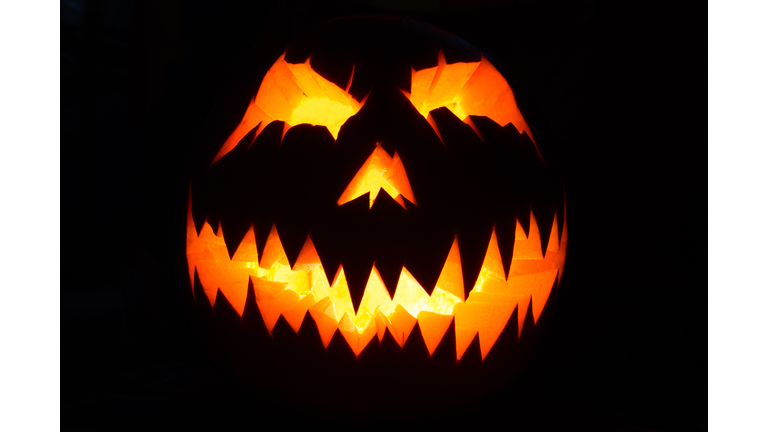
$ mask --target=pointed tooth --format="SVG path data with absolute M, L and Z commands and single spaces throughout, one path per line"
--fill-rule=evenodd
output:
M 532 218 L 534 218 L 539 229 L 539 238 L 540 246 L 543 256 L 547 249 L 551 232 L 550 228 L 554 220 L 556 220 L 555 207 L 547 205 L 537 205 L 532 207 Z
M 248 188 L 245 192 L 249 195 L 239 195 L 232 197 L 234 207 L 238 208 L 254 226 L 257 248 L 259 256 L 263 256 L 264 248 L 274 223 L 275 195 L 274 190 L 266 185 L 272 185 L 279 174 L 277 170 L 279 138 L 283 128 L 281 122 L 273 122 L 267 126 L 254 142 L 242 161 L 242 178 L 237 180 Z M 222 189 L 230 187 L 229 185 L 222 185 Z M 258 199 L 254 203 L 253 198 Z
M 362 298 L 374 262 L 372 249 L 375 245 L 370 242 L 371 238 L 368 203 L 360 199 L 349 202 L 344 206 L 336 208 L 339 218 L 337 222 L 339 223 L 334 240 L 339 250 L 342 265 L 347 282 L 354 311 L 356 311 Z
M 531 217 L 532 212 L 529 205 L 527 206 L 524 211 L 521 211 L 516 214 L 516 226 L 515 239 L 522 238 L 528 238 L 530 233 Z
M 226 247 L 223 243 L 223 240 L 219 239 L 214 233 L 210 225 L 206 221 L 200 231 L 199 239 L 206 245 L 206 249 L 215 255 L 222 257 L 226 257 Z M 213 307 L 217 289 L 215 275 L 212 275 L 208 266 L 203 266 L 195 264 L 197 274 L 201 283 L 201 287 L 209 300 L 211 307 Z
M 256 302 L 256 296 L 251 277 L 249 280 L 248 285 L 243 313 L 241 317 L 241 322 L 243 327 L 254 342 L 263 341 L 270 337 L 261 313 Z
M 380 342 L 382 342 L 384 337 L 386 333 L 387 328 L 390 324 L 388 318 L 379 310 L 377 310 L 374 316 L 374 321 L 376 322 L 377 330 L 377 335 Z
M 287 258 L 275 226 L 273 225 L 270 231 L 263 253 L 259 255 L 260 259 L 259 266 L 264 269 L 270 269 L 274 263 L 279 263 L 285 266 L 289 265 Z
M 385 193 L 378 196 L 369 213 L 371 230 L 370 235 L 370 241 L 374 246 L 372 250 L 374 260 L 379 275 L 390 296 L 394 296 L 397 285 L 405 259 L 406 232 L 408 219 L 407 211 L 388 195 Z
M 459 363 L 459 368 L 467 370 L 477 370 L 483 362 L 482 352 L 480 346 L 480 339 L 479 334 L 476 334 L 474 338 L 465 351 Z
M 419 207 L 414 207 L 408 209 L 410 226 L 408 234 L 405 240 L 406 256 L 404 266 L 422 287 L 427 294 L 431 295 L 438 280 L 445 264 L 445 259 L 448 255 L 455 237 L 450 227 L 442 224 L 431 223 L 425 219 L 420 218 L 418 212 L 413 211 Z
M 323 276 L 325 276 L 328 283 L 329 287 L 332 287 L 337 284 L 340 279 L 344 276 L 343 268 L 340 263 L 334 272 L 332 271 L 324 265 L 323 266 L 324 273 Z
M 474 287 L 480 273 L 487 250 L 492 234 L 493 228 L 490 223 L 481 225 L 479 222 L 465 224 L 459 231 L 457 235 L 462 266 L 462 272 L 464 283 L 465 299 Z
M 206 294 L 199 277 L 197 270 L 195 270 L 194 277 L 193 290 L 195 301 L 197 305 L 204 305 L 208 306 L 207 310 L 211 310 L 213 306 L 213 300 Z M 207 299 L 208 301 L 204 303 L 203 299 Z
M 268 240 L 272 231 L 274 224 L 271 217 L 267 218 L 257 218 L 253 223 L 257 249 L 257 254 L 260 259 L 264 258 L 264 254 Z
M 384 334 L 380 342 L 381 350 L 384 358 L 390 361 L 394 361 L 399 356 L 402 351 L 402 349 L 398 343 L 397 343 L 388 326 L 387 327 L 384 332 Z
M 268 331 L 271 333 L 274 326 L 283 311 L 288 309 L 300 301 L 300 296 L 294 291 L 289 289 L 285 289 L 287 283 L 281 282 L 266 281 L 261 278 L 251 276 L 251 280 L 254 287 L 256 298 L 256 302 Z
M 358 356 L 376 334 L 376 325 L 374 320 L 370 320 L 362 331 L 360 333 L 347 312 L 345 313 L 339 323 L 339 330 L 346 340 L 353 352 Z
M 431 356 L 443 338 L 453 319 L 453 315 L 445 315 L 427 311 L 421 311 L 417 317 L 419 328 L 425 344 L 430 355 Z
M 402 272 L 404 259 L 398 262 L 393 260 L 381 260 L 374 262 L 375 269 L 390 297 L 394 297 L 399 279 Z
M 380 365 L 383 358 L 382 346 L 380 340 L 376 337 L 377 333 L 377 327 L 374 322 L 372 336 L 365 345 L 358 356 L 358 360 L 362 363 L 364 368 L 370 368 L 369 365 L 374 364 Z M 368 331 L 367 327 L 365 330 Z
M 354 324 L 348 313 L 345 312 L 339 321 L 338 328 L 340 332 L 346 341 L 349 346 L 355 354 L 357 356 L 361 350 L 359 350 L 359 345 L 360 335 L 357 331 L 357 329 Z
M 336 331 L 333 335 L 328 345 L 325 350 L 326 356 L 333 359 L 337 365 L 352 365 L 356 360 L 356 355 L 343 335 L 340 331 Z
M 312 240 L 327 276 L 331 283 L 338 274 L 341 262 L 356 254 L 355 246 L 367 239 L 368 202 L 367 195 L 353 200 L 342 206 L 335 207 L 319 226 L 312 230 Z
M 432 294 L 439 278 L 441 267 L 439 262 L 422 262 L 418 264 L 414 264 L 413 261 L 406 260 L 403 268 L 409 272 L 422 288 L 428 296 Z
M 453 243 L 446 259 L 438 280 L 436 286 L 449 293 L 453 294 L 463 302 L 465 298 L 464 283 L 462 271 L 461 261 L 458 243 L 458 237 L 455 235 Z
M 431 355 L 428 348 L 420 327 L 417 321 L 412 330 L 403 347 L 402 358 L 410 363 L 425 364 L 431 363 Z
M 556 214 L 552 224 L 552 228 L 550 232 L 549 240 L 546 247 L 545 257 L 550 251 L 555 252 L 559 251 L 559 247 L 558 224 L 558 219 Z
M 371 255 L 368 251 L 358 249 L 359 253 L 358 255 L 349 254 L 342 259 L 342 266 L 346 279 L 346 283 L 349 291 L 354 313 L 357 313 L 367 285 L 373 266 L 374 261 Z
M 373 266 L 373 259 L 362 257 L 355 259 L 351 257 L 341 263 L 346 277 L 346 282 L 350 293 L 350 297 L 355 313 L 357 313 L 367 285 Z
M 308 309 L 305 314 L 300 328 L 297 334 L 298 338 L 303 341 L 309 358 L 323 354 L 325 348 L 317 324 Z
M 325 297 L 308 309 L 309 312 L 316 324 L 324 348 L 327 348 L 336 332 L 338 326 L 338 322 L 335 315 L 335 308 L 333 303 L 329 297 Z
M 514 297 L 499 293 L 481 291 L 483 292 L 472 292 L 465 303 L 456 305 L 454 309 L 456 320 L 457 337 L 462 339 L 460 344 L 457 340 L 457 346 L 468 344 L 468 338 L 472 337 L 476 331 L 479 335 L 480 351 L 482 360 L 486 357 L 507 324 L 513 312 L 516 305 Z
M 526 236 L 523 228 L 518 221 L 516 228 L 515 241 L 513 253 L 513 260 L 542 260 L 544 257 L 542 253 L 540 237 L 537 221 L 531 212 L 529 235 Z
M 435 364 L 449 367 L 457 365 L 457 355 L 455 323 L 455 317 L 452 317 L 451 321 L 441 340 L 432 354 L 432 358 Z
M 531 296 L 527 295 L 519 299 L 517 307 L 518 315 L 518 338 L 521 337 L 525 324 L 526 318 L 529 312 L 531 300 Z
M 523 309 L 525 312 L 522 319 L 519 318 L 519 331 L 521 339 L 526 338 L 531 336 L 531 332 L 535 326 L 532 309 L 532 304 L 529 296 L 529 300 L 525 304 L 525 308 Z
M 243 237 L 242 240 L 236 250 L 231 259 L 232 261 L 247 262 L 258 262 L 258 255 L 253 225 L 251 225 L 249 229 Z
M 283 315 L 280 315 L 276 321 L 272 329 L 272 337 L 275 339 L 280 341 L 288 346 L 295 346 L 298 341 L 298 338 L 295 331 Z
M 283 251 L 290 266 L 293 268 L 307 240 L 309 233 L 309 228 L 302 226 L 302 224 L 282 218 L 276 218 L 275 227 L 277 231 Z
M 536 281 L 536 283 L 532 290 L 532 295 L 531 306 L 533 314 L 534 323 L 538 322 L 538 320 L 545 306 L 553 288 L 557 278 L 557 269 L 553 269 L 541 274 L 540 274 Z
M 480 343 L 481 357 L 484 361 L 487 356 L 499 338 L 507 324 L 516 306 L 515 302 L 503 302 L 498 298 L 483 305 L 483 314 L 485 317 L 485 325 L 478 331 Z M 497 295 L 496 297 L 502 297 Z
M 378 269 L 374 266 L 370 274 L 361 303 L 361 307 L 363 307 L 362 313 L 357 313 L 358 318 L 366 314 L 375 316 L 383 310 L 390 310 L 393 306 L 392 297 L 387 291 L 379 275 Z
M 495 230 L 499 252 L 503 266 L 505 279 L 509 277 L 510 268 L 513 257 L 513 251 L 515 242 L 516 224 L 515 218 L 510 215 L 502 218 L 496 225 Z
M 397 304 L 393 313 L 389 316 L 388 329 L 400 347 L 403 347 L 410 335 L 413 328 L 417 321 L 402 305 Z
M 217 290 L 217 291 L 213 307 L 213 311 L 218 321 L 226 323 L 230 328 L 238 325 L 240 320 L 240 315 L 222 292 L 221 290 Z
M 308 235 L 304 244 L 292 268 L 294 271 L 305 270 L 310 270 L 322 265 L 320 259 L 310 236 Z
M 301 124 L 291 128 L 286 135 L 277 155 L 277 181 L 271 180 L 274 185 L 274 220 L 289 262 L 293 266 L 301 251 L 312 228 L 322 217 L 329 205 L 329 198 L 334 198 L 335 193 L 330 186 L 332 176 L 333 166 L 330 159 L 333 155 L 333 138 L 325 127 Z M 301 194 L 301 199 L 297 199 L 297 194 Z
M 294 332 L 298 333 L 304 319 L 305 315 L 309 308 L 317 302 L 313 294 L 310 293 L 293 305 L 282 311 L 282 315 L 294 331 Z
M 494 227 L 486 251 L 485 257 L 482 266 L 498 278 L 505 281 L 505 272 L 498 246 L 498 242 L 495 229 Z
M 462 329 L 456 326 L 456 359 L 461 363 L 466 363 L 466 360 L 463 362 L 464 357 L 471 345 L 476 345 L 475 349 L 469 351 L 473 354 L 476 349 L 478 359 L 480 356 L 479 337 L 476 330 Z M 467 358 L 472 357 L 471 353 Z

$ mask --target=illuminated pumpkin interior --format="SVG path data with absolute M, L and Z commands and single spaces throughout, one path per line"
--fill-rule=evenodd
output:
M 372 206 L 380 190 L 383 190 L 398 202 L 405 208 L 405 204 L 400 197 L 404 197 L 412 203 L 417 204 L 399 155 L 395 152 L 394 157 L 390 157 L 378 142 L 376 148 L 360 169 L 336 203 L 341 205 L 369 192 L 369 208 Z
M 387 330 L 402 347 L 418 321 L 428 351 L 433 354 L 454 317 L 455 321 L 457 359 L 461 358 L 470 343 L 478 332 L 482 358 L 485 358 L 517 306 L 520 331 L 531 302 L 534 322 L 538 320 L 555 281 L 562 274 L 567 238 L 567 227 L 563 226 L 562 241 L 558 241 L 557 217 L 552 221 L 550 239 L 546 251 L 542 251 L 538 224 L 532 212 L 528 237 L 518 222 L 509 276 L 505 277 L 495 233 L 491 237 L 480 274 L 473 288 L 465 300 L 460 259 L 461 245 L 454 241 L 432 295 L 428 294 L 403 267 L 393 298 L 386 290 L 374 265 L 357 312 L 355 313 L 342 267 L 333 281 L 328 281 L 310 237 L 306 241 L 293 269 L 289 264 L 276 229 L 272 228 L 261 258 L 257 254 L 256 240 L 253 228 L 248 231 L 230 260 L 220 225 L 216 232 L 206 221 L 198 235 L 193 221 L 190 198 L 187 225 L 187 255 L 190 283 L 194 283 L 195 270 L 209 302 L 214 305 L 218 289 L 242 317 L 249 279 L 253 285 L 259 310 L 270 333 L 281 314 L 297 333 L 308 310 L 317 325 L 323 344 L 327 347 L 336 331 L 340 332 L 357 356 L 374 337 L 383 338 Z
M 483 55 L 480 62 L 458 63 L 447 64 L 443 52 L 439 51 L 437 66 L 416 71 L 412 69 L 411 93 L 404 92 L 416 109 L 426 118 L 430 120 L 429 112 L 438 108 L 445 107 L 452 111 L 454 115 L 466 122 L 471 122 L 468 115 L 487 116 L 502 126 L 512 123 L 520 133 L 525 132 L 535 142 L 532 132 L 518 109 L 512 89 L 498 70 Z M 439 135 L 434 123 L 430 123 Z
M 360 110 L 362 104 L 354 99 L 345 89 L 341 89 L 312 70 L 309 58 L 302 64 L 292 64 L 284 61 L 284 53 L 267 72 L 257 93 L 252 99 L 241 121 L 225 142 L 213 160 L 215 162 L 233 149 L 244 136 L 254 128 L 258 127 L 253 139 L 272 121 L 283 121 L 289 126 L 308 124 L 326 126 L 334 138 L 338 137 L 339 130 L 346 120 Z M 351 84 L 354 71 L 353 66 L 347 90 Z

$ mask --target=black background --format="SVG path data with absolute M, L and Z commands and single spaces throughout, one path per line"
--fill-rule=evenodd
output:
M 314 419 L 283 418 L 255 406 L 201 348 L 177 296 L 170 245 L 179 185 L 197 133 L 221 96 L 238 84 L 230 79 L 238 68 L 269 56 L 314 22 L 359 12 L 406 14 L 452 32 L 493 56 L 510 80 L 520 106 L 538 140 L 565 172 L 570 247 L 555 317 L 531 367 L 508 389 L 479 411 L 458 412 L 449 424 L 472 427 L 501 426 L 507 429 L 704 430 L 707 422 L 706 285 L 704 278 L 705 223 L 699 208 L 705 200 L 703 182 L 693 174 L 704 162 L 703 111 L 703 72 L 696 74 L 695 62 L 704 62 L 704 44 L 694 27 L 707 14 L 705 5 L 671 11 L 631 1 L 618 8 L 609 2 L 537 0 L 512 2 L 376 2 L 287 1 L 253 2 L 85 0 L 61 2 L 61 424 L 63 429 L 258 429 L 273 425 L 314 424 Z

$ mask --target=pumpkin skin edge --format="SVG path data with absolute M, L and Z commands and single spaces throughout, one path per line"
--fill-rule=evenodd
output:
M 335 382 L 327 400 L 342 400 L 363 410 L 373 402 L 354 401 L 347 389 L 366 384 L 382 387 L 384 383 L 399 383 L 387 391 L 376 392 L 370 399 L 383 403 L 393 400 L 406 400 L 450 411 L 451 407 L 459 408 L 480 400 L 501 382 L 508 382 L 530 358 L 531 348 L 538 340 L 541 323 L 535 322 L 532 301 L 525 303 L 525 317 L 519 321 L 520 312 L 517 305 L 486 357 L 480 353 L 480 342 L 477 333 L 471 340 L 460 359 L 456 360 L 456 346 L 450 335 L 456 333 L 455 317 L 431 355 L 424 344 L 421 327 L 417 321 L 406 340 L 398 343 L 390 331 L 385 331 L 382 338 L 375 336 L 356 356 L 340 331 L 335 331 L 326 345 L 318 333 L 317 325 L 309 311 L 305 313 L 297 330 L 281 314 L 269 330 L 256 302 L 256 290 L 249 279 L 241 313 L 237 310 L 218 287 L 212 302 L 197 301 L 207 296 L 196 270 L 190 271 L 185 260 L 181 294 L 203 338 L 223 364 L 238 364 L 233 370 L 239 371 L 238 380 L 250 383 L 251 388 L 290 389 L 320 387 L 329 388 L 328 382 Z M 555 201 L 562 196 L 552 215 L 564 256 L 566 234 L 565 229 L 564 198 L 562 194 L 548 200 Z M 413 122 L 420 121 L 420 136 L 431 135 L 432 146 L 447 145 L 437 131 L 445 130 L 428 124 L 428 119 L 411 115 Z M 285 140 L 311 127 L 298 125 L 288 128 L 274 123 L 266 134 L 284 132 L 277 146 L 278 152 Z M 449 129 L 457 124 L 449 110 L 441 108 L 428 113 L 434 123 L 447 124 Z M 545 319 L 554 299 L 562 272 L 562 266 L 550 288 L 549 299 L 538 313 L 538 320 Z M 346 171 L 346 178 L 353 177 L 372 144 L 378 145 L 375 138 L 370 138 L 366 151 L 358 151 L 355 161 Z M 411 381 L 418 388 L 430 389 L 430 402 L 425 402 L 425 395 L 403 397 Z M 317 376 L 313 378 L 291 376 L 290 370 L 317 369 Z M 193 213 L 189 202 L 192 182 L 186 184 L 184 221 Z M 270 236 L 256 233 L 257 248 L 261 257 Z M 483 238 L 476 247 L 484 257 L 490 239 Z M 193 217 L 196 234 L 203 232 L 198 227 L 206 222 Z M 408 201 L 402 205 L 406 212 L 419 206 Z M 267 380 L 262 372 L 274 368 L 283 372 L 270 374 Z M 534 207 L 543 204 L 530 202 L 528 207 L 536 222 Z M 414 185 L 415 201 L 425 195 Z M 481 126 L 490 119 L 469 117 Z M 214 233 L 225 231 L 225 225 L 211 228 Z M 403 154 L 403 162 L 409 175 L 417 170 L 409 169 Z M 454 399 L 457 394 L 473 395 L 460 400 Z M 187 243 L 189 230 L 185 230 L 182 244 Z M 395 95 L 393 91 L 376 90 L 382 94 Z M 258 145 L 253 141 L 246 152 Z M 544 224 L 540 231 L 548 231 L 548 225 Z M 393 198 L 380 192 L 382 199 Z M 328 402 L 316 401 L 320 407 Z M 542 245 L 543 255 L 548 245 Z M 247 143 L 240 139 L 239 146 Z M 471 230 L 462 237 L 469 237 Z M 338 195 L 338 187 L 332 195 Z

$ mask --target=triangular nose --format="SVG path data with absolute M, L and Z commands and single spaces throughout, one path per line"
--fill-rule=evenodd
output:
M 391 158 L 378 142 L 376 148 L 365 162 L 337 201 L 337 205 L 342 205 L 369 192 L 369 208 L 371 208 L 378 194 L 382 189 L 405 208 L 404 198 L 412 203 L 417 204 L 407 177 L 405 169 L 397 152 Z

